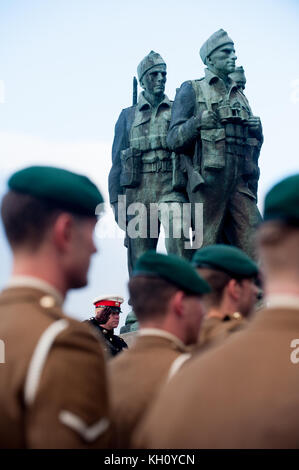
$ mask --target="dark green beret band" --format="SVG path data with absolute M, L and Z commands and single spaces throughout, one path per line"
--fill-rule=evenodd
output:
M 201 295 L 210 292 L 210 288 L 207 282 L 203 280 L 189 262 L 173 254 L 166 255 L 150 250 L 145 253 L 138 259 L 133 272 L 133 276 L 142 275 L 152 277 L 160 277 L 179 287 L 181 289 L 185 291 L 190 292 L 196 295 Z
M 233 246 L 221 244 L 214 245 L 210 245 L 198 250 L 193 257 L 192 263 L 195 267 L 215 269 L 223 271 L 236 278 L 249 278 L 257 276 L 258 272 L 258 267 L 255 262 L 248 257 L 243 251 Z
M 61 209 L 87 216 L 95 216 L 95 210 L 97 205 L 103 202 L 103 198 L 100 192 L 96 186 L 90 179 L 83 175 L 77 174 L 63 169 L 46 166 L 31 166 L 14 173 L 8 181 L 8 185 L 11 190 L 38 198 L 44 200 L 53 206 Z
M 271 189 L 266 196 L 264 207 L 264 221 L 277 219 L 290 222 L 291 223 L 298 223 L 299 219 L 299 174 L 295 174 L 282 180 Z

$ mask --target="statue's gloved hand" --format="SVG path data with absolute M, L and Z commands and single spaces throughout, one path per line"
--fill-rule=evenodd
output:
M 262 136 L 262 126 L 260 118 L 256 116 L 251 116 L 247 121 L 248 127 L 251 133 L 256 135 L 259 139 L 260 136 Z
M 201 129 L 205 130 L 214 129 L 217 125 L 217 116 L 215 112 L 208 110 L 204 110 L 201 117 Z

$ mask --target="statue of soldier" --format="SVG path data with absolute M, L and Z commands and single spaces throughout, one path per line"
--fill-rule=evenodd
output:
M 236 58 L 233 40 L 221 28 L 209 38 L 200 49 L 200 55 L 206 66 L 204 79 L 184 82 L 178 91 L 173 105 L 171 122 L 167 142 L 169 147 L 178 153 L 183 154 L 188 174 L 188 182 L 187 189 L 191 203 L 203 203 L 203 246 L 225 241 L 242 249 L 252 258 L 256 258 L 252 236 L 261 218 L 256 203 L 256 195 L 247 182 L 251 178 L 253 156 L 256 150 L 257 141 L 261 146 L 263 139 L 261 120 L 253 115 L 246 98 L 229 76 L 235 69 Z
M 185 248 L 183 232 L 183 218 L 182 203 L 188 202 L 187 194 L 183 192 L 187 181 L 179 179 L 184 176 L 178 170 L 179 158 L 169 150 L 166 141 L 171 115 L 172 103 L 164 93 L 166 80 L 166 64 L 158 53 L 152 51 L 139 63 L 137 71 L 140 84 L 143 89 L 136 105 L 122 110 L 115 127 L 115 134 L 112 151 L 112 166 L 109 176 L 109 188 L 110 202 L 114 209 L 116 221 L 122 229 L 126 228 L 126 239 L 125 243 L 128 249 L 128 269 L 130 275 L 137 259 L 146 251 L 150 249 L 156 249 L 161 223 L 165 227 L 165 221 L 158 210 L 157 217 L 157 228 L 156 233 L 152 233 L 151 220 L 149 208 L 151 203 L 165 203 L 167 208 L 172 208 L 174 202 L 178 211 L 169 210 L 168 226 L 165 239 L 167 252 L 191 258 L 193 250 Z M 129 223 L 133 219 L 132 215 L 127 215 L 127 208 L 133 203 L 143 203 L 146 208 L 145 220 L 146 230 L 143 237 L 131 237 L 128 228 Z M 126 213 L 125 228 L 121 220 L 123 214 L 119 214 L 118 198 L 121 194 L 126 196 Z M 173 236 L 175 230 L 180 224 L 181 232 L 178 237 Z
M 249 189 L 255 194 L 257 201 L 257 196 L 258 182 L 260 174 L 258 163 L 261 147 L 263 142 L 263 138 L 261 135 L 261 139 L 257 139 L 253 137 L 250 138 L 251 147 L 251 151 L 244 157 L 248 160 L 246 161 L 247 167 L 247 181 Z M 246 99 L 244 92 L 247 80 L 246 79 L 244 68 L 241 66 L 235 68 L 235 71 L 229 75 L 232 80 L 235 81 L 239 90 L 243 95 L 244 99 Z M 249 107 L 249 102 L 247 106 Z
M 238 88 L 241 92 L 244 92 L 247 80 L 246 79 L 245 72 L 243 66 L 238 66 L 237 68 L 236 66 L 234 72 L 230 73 L 229 76 L 236 84 Z

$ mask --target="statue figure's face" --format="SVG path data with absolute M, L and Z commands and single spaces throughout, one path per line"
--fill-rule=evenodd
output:
M 241 78 L 239 80 L 235 80 L 238 88 L 242 90 L 245 90 L 246 82 L 246 80 Z
M 234 81 L 236 82 L 238 89 L 243 90 L 245 90 L 246 82 L 246 78 L 244 72 L 235 71 L 234 73 L 230 74 L 230 78 Z
M 157 65 L 151 69 L 147 72 L 146 72 L 141 81 L 141 85 L 148 94 L 154 96 L 159 96 L 163 95 L 165 90 L 166 76 L 166 65 Z
M 227 76 L 235 70 L 235 64 L 237 57 L 235 54 L 235 50 L 233 44 L 226 44 L 214 50 L 211 54 L 207 59 L 207 64 L 208 68 L 212 69 L 216 74 L 225 75 Z

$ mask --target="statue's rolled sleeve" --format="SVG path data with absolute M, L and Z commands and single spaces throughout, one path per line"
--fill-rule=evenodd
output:
M 172 110 L 172 114 L 170 126 L 167 138 L 167 144 L 173 151 L 180 152 L 184 148 L 192 144 L 199 134 L 200 120 L 200 116 L 196 116 L 196 98 L 192 83 L 189 81 L 182 84 L 176 95 Z

